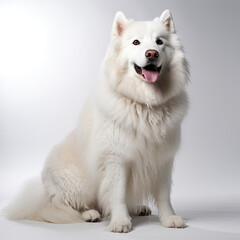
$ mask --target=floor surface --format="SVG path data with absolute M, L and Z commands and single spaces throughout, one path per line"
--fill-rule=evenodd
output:
M 156 208 L 151 216 L 139 217 L 133 218 L 133 229 L 130 233 L 124 234 L 118 234 L 105 231 L 108 222 L 105 221 L 98 223 L 58 224 L 60 225 L 55 224 L 27 221 L 20 221 L 16 222 L 7 220 L 1 214 L 0 219 L 0 239 L 3 240 L 22 239 L 27 240 L 38 240 L 42 239 L 47 240 L 64 240 L 68 239 L 75 240 L 104 239 L 102 240 L 123 239 L 140 239 L 154 240 L 159 239 L 170 240 L 174 239 L 195 240 L 240 240 L 240 195 L 233 195 L 229 196 L 222 196 L 212 197 L 208 199 L 202 199 L 183 201 L 174 201 L 175 209 L 178 214 L 184 217 L 187 223 L 188 227 L 184 229 L 168 229 L 161 226 L 158 220 Z M 1 200 L 1 208 L 7 203 Z

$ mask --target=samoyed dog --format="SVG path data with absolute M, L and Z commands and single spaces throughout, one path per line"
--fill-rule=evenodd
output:
M 138 22 L 126 18 L 121 11 L 116 14 L 113 24 L 110 44 L 103 64 L 101 80 L 89 98 L 82 111 L 79 122 L 75 130 L 70 133 L 64 141 L 54 147 L 47 158 L 42 174 L 41 181 L 32 181 L 13 203 L 9 204 L 5 210 L 6 216 L 10 219 L 25 219 L 58 223 L 71 223 L 84 221 L 93 222 L 99 221 L 104 217 L 110 217 L 109 231 L 116 232 L 129 232 L 131 228 L 131 216 L 138 215 L 148 215 L 152 212 L 146 204 L 150 199 L 156 204 L 160 221 L 163 226 L 181 228 L 186 226 L 182 217 L 175 215 L 170 200 L 171 180 L 174 157 L 180 145 L 181 122 L 186 114 L 188 106 L 188 101 L 185 88 L 189 80 L 188 62 L 185 58 L 182 46 L 177 36 L 170 10 L 165 10 L 160 17 L 156 18 L 152 21 Z

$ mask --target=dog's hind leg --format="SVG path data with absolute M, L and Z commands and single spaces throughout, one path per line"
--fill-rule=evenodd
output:
M 135 207 L 134 210 L 130 211 L 130 213 L 136 216 L 146 216 L 151 215 L 152 211 L 151 210 L 148 206 L 144 205 L 139 205 Z
M 87 173 L 84 167 L 72 153 L 65 145 L 57 145 L 50 154 L 45 165 L 42 175 L 43 183 L 50 200 L 50 204 L 55 207 L 59 209 L 63 209 L 70 208 L 78 213 L 79 217 L 79 221 L 100 221 L 100 214 L 95 210 L 96 206 L 96 201 L 94 201 L 94 193 L 93 189 L 90 184 Z
M 97 222 L 101 221 L 101 216 L 99 212 L 93 209 L 89 209 L 91 210 L 86 210 L 81 213 L 81 215 L 84 221 L 89 222 Z

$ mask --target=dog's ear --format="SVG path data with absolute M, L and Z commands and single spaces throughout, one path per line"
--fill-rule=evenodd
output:
M 171 33 L 175 33 L 176 32 L 175 27 L 173 21 L 172 15 L 170 11 L 171 10 L 165 10 L 161 15 L 160 17 L 160 21 L 167 27 L 168 31 L 173 32 Z
M 116 37 L 121 36 L 128 23 L 128 19 L 125 16 L 121 11 L 118 11 L 115 16 L 112 29 L 112 35 Z

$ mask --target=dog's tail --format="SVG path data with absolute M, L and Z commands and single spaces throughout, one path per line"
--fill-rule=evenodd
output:
M 41 179 L 35 179 L 28 183 L 22 192 L 17 196 L 15 200 L 8 205 L 3 211 L 3 213 L 8 219 L 15 220 L 21 220 L 25 219 L 29 220 L 42 221 L 56 223 L 74 223 L 83 221 L 79 212 L 71 207 L 63 204 L 60 206 L 56 206 L 52 203 L 51 199 L 46 192 L 42 183 Z

